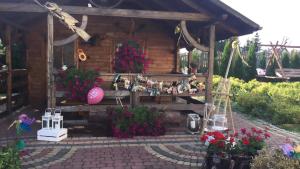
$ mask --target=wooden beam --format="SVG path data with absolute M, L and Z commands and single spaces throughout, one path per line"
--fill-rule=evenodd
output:
M 191 0 L 181 0 L 182 2 L 191 8 L 200 12 L 206 13 L 206 14 L 211 16 L 213 18 L 221 20 L 222 21 L 218 21 L 216 20 L 220 26 L 221 26 L 226 29 L 232 32 L 233 34 L 238 35 L 239 35 L 239 31 L 236 29 L 232 27 L 227 25 L 228 24 L 221 22 L 227 19 L 228 17 L 229 16 L 226 14 L 224 14 L 220 16 L 215 16 L 217 15 L 213 13 L 202 7 L 196 3 Z M 225 17 L 226 15 L 228 16 L 226 17 Z
M 208 52 L 209 50 L 209 48 L 205 46 L 198 43 L 189 33 L 187 29 L 186 22 L 187 21 L 181 21 L 180 26 L 182 30 L 182 32 L 184 36 L 187 40 L 188 41 L 189 41 L 192 46 L 204 52 Z
M 12 56 L 11 45 L 12 47 L 11 40 L 11 29 L 10 25 L 7 25 L 6 28 L 5 38 L 6 42 L 6 56 L 7 74 L 7 93 L 6 91 L 7 97 L 6 95 L 7 101 L 7 112 L 10 113 L 11 113 L 12 109 Z
M 48 108 L 54 108 L 56 104 L 55 89 L 54 79 L 53 70 L 53 41 L 54 31 L 53 29 L 54 25 L 53 20 L 53 16 L 49 13 L 47 16 L 47 35 L 48 33 L 47 40 L 47 104 Z
M 213 79 L 214 57 L 215 39 L 215 25 L 211 25 L 210 27 L 209 34 L 209 54 L 208 71 L 208 76 L 206 88 L 206 102 L 211 103 L 212 103 L 212 95 Z
M 0 16 L 0 21 L 1 21 L 9 25 L 21 30 L 25 31 L 29 31 L 29 29 L 15 22 L 4 17 Z
M 157 11 L 143 10 L 116 9 L 112 9 L 94 8 L 78 6 L 60 6 L 64 11 L 70 14 L 87 15 L 110 16 L 118 17 L 137 18 L 155 19 L 166 20 L 175 20 L 198 21 L 207 21 L 212 20 L 210 19 L 212 18 L 205 14 L 198 13 L 176 12 Z M 21 3 L 0 3 L 0 12 L 18 12 L 39 13 L 43 13 L 47 12 L 46 10 L 35 4 Z

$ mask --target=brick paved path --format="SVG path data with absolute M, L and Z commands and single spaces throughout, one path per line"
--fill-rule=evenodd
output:
M 22 168 L 65 169 L 119 169 L 146 169 L 150 168 L 165 169 L 169 169 L 201 168 L 205 155 L 205 147 L 199 141 L 199 136 L 195 135 L 189 135 L 183 132 L 178 133 L 175 135 L 169 135 L 158 137 L 138 137 L 131 139 L 124 139 L 120 140 L 112 138 L 102 137 L 80 137 L 70 138 L 58 143 L 36 141 L 35 136 L 36 130 L 26 136 L 26 150 L 28 154 L 22 157 Z M 261 121 L 256 121 L 250 120 L 239 114 L 234 114 L 235 128 L 239 128 L 243 127 L 247 128 L 256 127 L 260 128 L 269 127 L 272 136 L 268 143 L 269 146 L 277 146 L 283 143 L 287 137 L 292 140 L 300 142 L 300 138 L 298 134 L 290 133 L 270 125 Z M 12 133 L 7 134 L 1 130 L 0 144 L 4 144 L 14 138 Z M 1 128 L 9 122 L 1 122 Z

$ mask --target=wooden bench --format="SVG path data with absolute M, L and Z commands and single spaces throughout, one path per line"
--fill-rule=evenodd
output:
M 281 69 L 276 69 L 276 71 L 275 72 L 278 77 L 282 78 L 286 77 L 288 79 L 299 79 L 300 81 L 300 69 L 296 69 L 287 68 L 283 69 L 284 76 L 282 73 L 280 70 Z

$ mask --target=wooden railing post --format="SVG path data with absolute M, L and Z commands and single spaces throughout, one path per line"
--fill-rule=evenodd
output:
M 209 31 L 209 51 L 208 68 L 208 76 L 206 88 L 206 102 L 211 103 L 212 101 L 212 95 L 213 81 L 213 77 L 214 57 L 215 39 L 215 25 L 211 25 Z
M 8 113 L 11 113 L 12 109 L 12 67 L 11 44 L 11 27 L 8 25 L 7 24 L 5 37 L 6 41 L 6 56 L 7 74 L 7 106 L 6 108 Z
M 53 20 L 53 16 L 49 13 L 48 12 L 47 21 L 47 61 L 47 107 L 52 108 L 53 108 L 56 106 L 55 89 L 54 79 L 53 70 L 53 34 L 54 30 Z

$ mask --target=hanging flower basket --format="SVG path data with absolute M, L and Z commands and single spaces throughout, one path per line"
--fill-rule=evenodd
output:
M 149 61 L 146 57 L 146 55 L 138 43 L 132 40 L 128 40 L 128 41 L 121 44 L 118 47 L 115 54 L 114 67 L 116 73 L 142 73 L 146 72 L 149 66 Z

